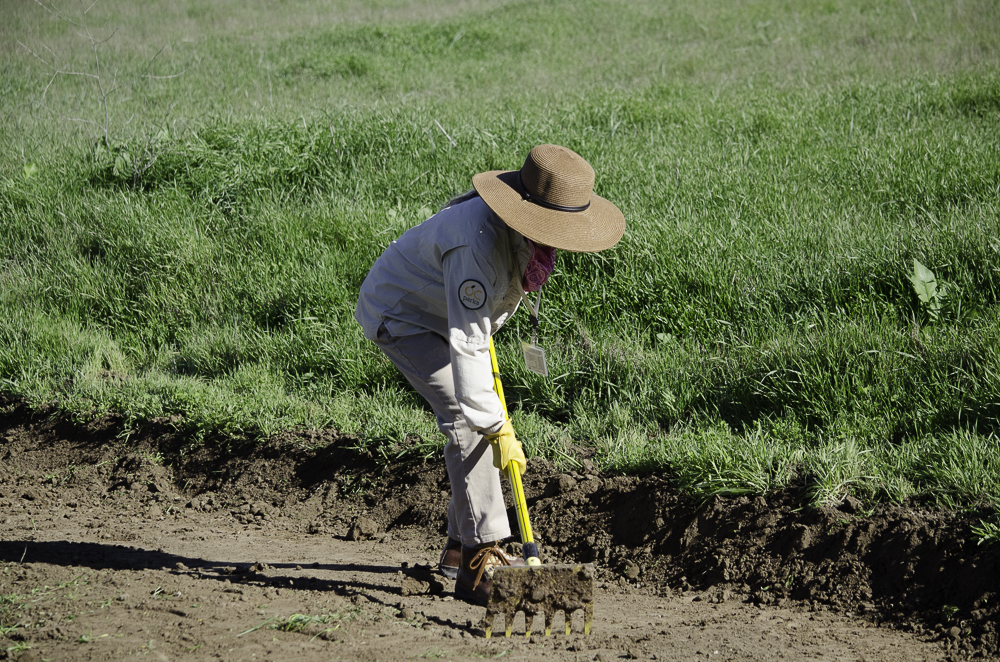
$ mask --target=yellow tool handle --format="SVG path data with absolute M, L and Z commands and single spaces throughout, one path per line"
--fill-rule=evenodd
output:
M 500 379 L 499 368 L 494 343 L 491 336 L 489 343 L 489 348 L 494 386 L 494 389 L 500 400 L 505 420 L 509 420 L 509 416 L 506 405 L 502 384 Z
M 525 562 L 530 566 L 542 565 L 538 556 L 537 547 L 534 542 L 520 473 L 516 462 L 509 462 L 506 470 L 508 478 L 511 484 L 522 542 L 522 549 Z M 509 420 L 494 344 L 491 336 L 489 346 L 494 388 L 500 400 L 505 420 Z

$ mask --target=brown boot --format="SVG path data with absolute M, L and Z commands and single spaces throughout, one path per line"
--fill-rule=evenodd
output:
M 449 537 L 443 550 L 440 557 L 438 568 L 440 573 L 451 579 L 456 579 L 458 575 L 461 562 L 462 543 Z
M 473 547 L 462 546 L 461 555 L 461 564 L 456 582 L 455 595 L 459 599 L 485 606 L 488 601 L 492 585 L 492 576 L 494 568 L 501 565 L 512 566 L 524 566 L 525 562 L 521 558 L 508 555 L 502 550 L 496 541 Z

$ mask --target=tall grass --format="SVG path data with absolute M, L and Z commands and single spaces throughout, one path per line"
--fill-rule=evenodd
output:
M 922 498 L 951 505 L 995 501 L 1000 400 L 1000 160 L 997 8 L 985 2 L 974 17 L 961 8 L 914 2 L 916 20 L 903 5 L 762 3 L 755 7 L 588 3 L 586 21 L 575 3 L 510 4 L 435 20 L 354 20 L 251 40 L 260 67 L 250 66 L 239 29 L 198 45 L 188 75 L 168 80 L 141 78 L 112 111 L 120 112 L 143 95 L 153 109 L 132 127 L 118 117 L 110 142 L 77 139 L 48 112 L 94 113 L 88 87 L 57 87 L 45 112 L 37 107 L 41 66 L 24 52 L 7 53 L 0 202 L 0 389 L 36 404 L 51 403 L 83 419 L 113 409 L 131 426 L 167 416 L 200 439 L 218 433 L 257 439 L 296 426 L 338 428 L 389 458 L 440 443 L 432 418 L 387 360 L 362 338 L 352 315 L 359 284 L 383 247 L 487 169 L 518 167 L 532 143 L 569 145 L 595 165 L 598 192 L 622 207 L 630 227 L 619 247 L 598 255 L 560 254 L 541 313 L 552 378 L 543 379 L 520 366 L 517 342 L 529 332 L 522 318 L 497 336 L 506 390 L 528 450 L 568 464 L 586 446 L 612 471 L 669 469 L 684 488 L 703 493 L 763 491 L 804 483 L 814 502 L 834 503 L 850 492 L 872 499 Z M 929 311 L 909 280 L 915 258 L 947 286 L 941 308 Z M 119 55 L 126 66 L 147 66 L 135 47 Z M 154 121 L 170 102 L 184 109 L 169 121 Z M 245 84 L 243 99 L 227 91 L 229 76 Z M 82 55 L 55 47 L 54 55 L 87 64 Z M 181 64 L 176 52 L 155 67 Z

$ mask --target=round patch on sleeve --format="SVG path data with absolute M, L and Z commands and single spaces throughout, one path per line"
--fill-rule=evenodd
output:
M 470 279 L 463 281 L 459 287 L 459 298 L 463 306 L 472 310 L 476 310 L 482 307 L 486 301 L 486 294 L 484 286 L 478 281 Z

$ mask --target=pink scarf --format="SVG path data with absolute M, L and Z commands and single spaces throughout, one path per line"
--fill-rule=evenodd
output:
M 555 248 L 538 246 L 526 237 L 524 238 L 532 252 L 522 280 L 523 289 L 528 292 L 537 292 L 547 280 L 554 268 L 555 258 Z

